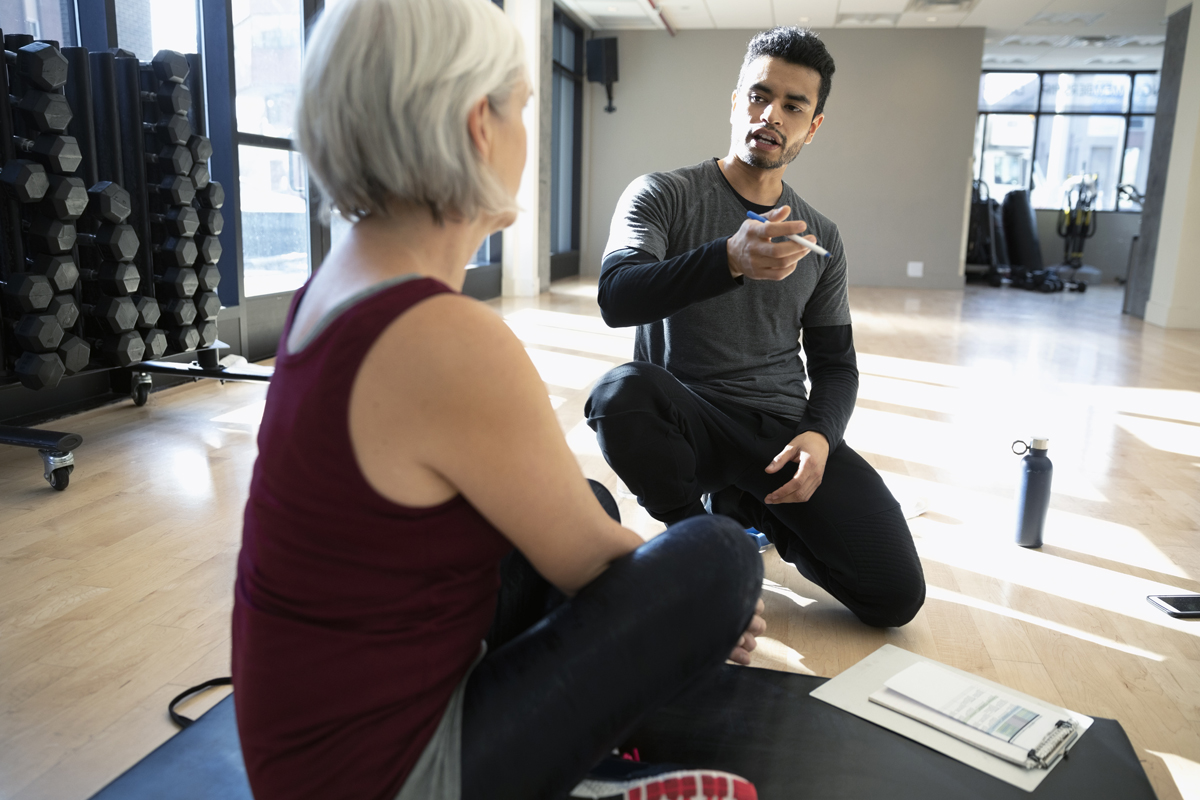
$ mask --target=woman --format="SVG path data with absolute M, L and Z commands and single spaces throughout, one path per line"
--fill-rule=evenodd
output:
M 530 96 L 520 39 L 502 12 L 485 0 L 343 0 L 316 23 L 307 49 L 298 126 L 300 145 L 318 185 L 354 228 L 297 296 L 284 331 L 260 432 L 235 591 L 233 671 L 241 745 L 256 798 L 561 798 L 651 710 L 730 656 L 745 663 L 763 624 L 756 611 L 762 568 L 755 549 L 737 526 L 721 517 L 688 520 L 646 544 L 597 504 L 565 442 L 540 379 L 519 342 L 491 309 L 460 294 L 467 262 L 485 236 L 512 223 L 527 144 L 520 112 Z M 543 578 L 570 598 L 526 631 L 546 610 Z M 593 781 L 578 790 L 600 797 L 609 784 Z M 493 637 L 491 653 L 480 645 L 488 630 L 511 632 Z M 643 775 L 622 782 L 647 786 L 657 778 Z M 506 589 L 496 616 L 503 559 Z M 745 797 L 754 790 L 730 778 Z

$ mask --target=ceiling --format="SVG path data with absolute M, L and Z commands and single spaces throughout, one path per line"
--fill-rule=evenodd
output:
M 986 28 L 983 68 L 1045 70 L 1156 70 L 1161 66 L 1168 0 L 556 0 L 595 31 L 660 30 L 670 33 L 705 29 L 763 29 L 778 25 L 800 25 L 816 28 L 862 29 L 970 27 Z

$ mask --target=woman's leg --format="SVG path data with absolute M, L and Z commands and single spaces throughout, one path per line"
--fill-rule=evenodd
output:
M 462 737 L 462 800 L 489 798 L 556 798 L 565 795 L 596 763 L 624 739 L 644 715 L 723 663 L 750 619 L 761 590 L 762 564 L 756 549 L 739 526 L 726 518 L 704 516 L 685 520 L 613 564 L 602 575 L 531 628 L 487 656 L 469 677 L 464 702 Z

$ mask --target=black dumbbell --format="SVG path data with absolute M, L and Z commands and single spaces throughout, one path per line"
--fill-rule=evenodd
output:
M 212 157 L 213 149 L 210 140 L 206 136 L 195 134 L 188 138 L 187 146 L 192 155 L 194 163 L 205 163 Z
M 224 205 L 225 199 L 225 194 L 222 185 L 216 181 L 211 181 L 204 189 L 196 193 L 196 199 L 203 208 L 214 209 L 219 209 Z
M 167 81 L 160 84 L 155 92 L 144 91 L 140 93 L 142 99 L 147 102 L 155 104 L 162 114 L 186 114 L 190 111 L 192 101 L 190 89 L 186 85 Z
M 198 244 L 199 256 L 202 262 L 206 264 L 217 264 L 219 261 L 223 252 L 222 246 L 218 237 L 212 236 L 205 236 L 198 239 Z
M 221 308 L 221 302 L 217 294 L 211 291 L 208 291 L 197 294 L 194 300 L 198 318 L 205 321 L 217 319 Z
M 77 231 L 75 225 L 70 222 L 47 217 L 39 217 L 31 222 L 23 221 L 22 226 L 26 231 L 31 242 L 35 244 L 40 251 L 53 254 L 62 254 L 69 253 L 75 244 L 77 237 Z
M 94 304 L 84 304 L 83 311 L 103 329 L 107 332 L 115 334 L 131 331 L 135 328 L 138 316 L 137 308 L 132 300 L 128 297 L 110 297 L 106 296 L 101 298 Z
M 22 350 L 38 353 L 50 353 L 55 351 L 63 338 L 64 332 L 54 315 L 45 313 L 39 314 L 26 314 L 14 323 L 8 323 L 12 330 L 18 345 Z
M 3 295 L 9 306 L 23 313 L 45 310 L 54 296 L 54 289 L 50 281 L 44 276 L 32 273 L 9 273 L 3 282 Z
M 10 95 L 10 102 L 24 113 L 38 130 L 43 132 L 64 133 L 73 116 L 68 101 L 64 95 L 51 92 L 28 91 L 22 99 Z
M 76 137 L 58 134 L 42 133 L 32 140 L 13 135 L 15 149 L 33 156 L 53 172 L 60 174 L 70 174 L 75 172 L 82 161 L 82 153 Z
M 139 287 L 141 278 L 136 265 L 130 262 L 106 262 L 101 264 L 99 268 L 94 270 L 81 270 L 80 274 L 84 279 L 98 282 L 101 289 L 107 294 L 118 296 L 127 296 L 137 291 Z
M 82 179 L 75 177 L 66 177 L 59 175 L 51 175 L 49 179 L 49 188 L 42 201 L 46 210 L 58 219 L 68 221 L 74 221 L 81 217 L 87 209 L 89 200 L 87 191 Z
M 77 240 L 80 245 L 95 247 L 100 253 L 103 258 L 116 261 L 131 261 L 136 255 L 140 243 L 133 227 L 126 224 L 102 225 L 95 234 L 82 233 L 77 235 Z
M 144 349 L 144 359 L 155 359 L 160 357 L 166 352 L 168 345 L 166 333 L 162 329 L 153 328 L 143 333 Z
M 55 293 L 67 292 L 73 288 L 78 280 L 79 273 L 74 261 L 70 255 L 53 255 L 41 254 L 31 259 L 27 259 L 27 267 L 29 271 L 46 277 L 52 286 Z
M 159 50 L 149 63 L 143 62 L 140 67 L 144 71 L 151 71 L 160 81 L 181 84 L 185 81 L 189 73 L 189 66 L 185 56 L 177 51 L 167 50 Z
M 146 296 L 136 295 L 131 297 L 134 300 L 138 315 L 137 327 L 142 329 L 153 328 L 159 321 L 161 314 L 160 308 L 158 302 L 154 299 Z
M 176 297 L 162 303 L 163 319 L 169 321 L 172 327 L 190 326 L 197 318 L 197 309 L 192 299 Z
M 0 183 L 21 203 L 32 203 L 42 200 L 49 188 L 48 174 L 42 164 L 22 159 L 13 159 L 6 163 L 0 173 Z
M 187 176 L 192 169 L 193 163 L 190 151 L 182 145 L 166 145 L 157 155 L 149 153 L 145 155 L 146 162 L 159 168 L 164 174 Z
M 195 163 L 188 175 L 197 190 L 203 189 L 208 186 L 211 181 L 211 177 L 208 166 L 203 163 Z
M 166 175 L 158 184 L 149 186 L 151 191 L 156 191 L 165 203 L 172 206 L 190 205 L 196 195 L 195 187 L 190 178 L 178 175 Z
M 144 129 L 155 134 L 165 143 L 176 145 L 186 145 L 192 133 L 191 125 L 186 116 L 173 114 L 155 123 L 143 122 Z
M 194 350 L 199 346 L 200 340 L 200 335 L 196 328 L 189 325 L 169 331 L 167 335 L 170 350 L 177 352 L 185 352 Z
M 71 375 L 83 370 L 88 365 L 91 355 L 91 346 L 81 338 L 71 334 L 66 334 L 58 348 L 57 353 L 62 362 L 66 374 Z
M 214 236 L 218 235 L 223 231 L 224 223 L 223 215 L 221 211 L 216 209 L 203 208 L 198 211 L 199 227 L 199 232 L 208 235 Z
M 52 388 L 60 382 L 65 372 L 63 363 L 58 353 L 38 353 L 27 351 L 16 360 L 14 371 L 21 383 L 27 388 L 34 390 Z
M 217 266 L 213 264 L 201 264 L 196 268 L 196 272 L 198 280 L 198 289 L 201 291 L 211 291 L 216 289 L 220 282 L 221 277 L 220 272 Z
M 73 294 L 60 294 L 53 297 L 45 312 L 53 314 L 61 326 L 66 330 L 74 326 L 78 319 L 80 312 L 78 304 Z
M 131 213 L 131 199 L 129 193 L 118 184 L 107 181 L 100 181 L 87 190 L 89 199 L 89 212 L 96 218 L 102 221 L 117 224 L 124 223 Z
M 192 298 L 199 287 L 199 281 L 196 271 L 189 267 L 179 267 L 171 266 L 160 275 L 156 275 L 155 280 L 156 284 L 168 295 L 179 298 Z
M 218 326 L 216 320 L 208 320 L 197 326 L 199 337 L 198 347 L 203 348 L 210 347 L 215 344 L 218 339 Z
M 196 234 L 200 226 L 201 215 L 192 206 L 181 206 L 171 208 L 164 214 L 150 214 L 150 221 L 162 225 L 172 237 L 189 238 Z
M 144 360 L 145 344 L 143 339 L 136 331 L 129 331 L 111 336 L 107 336 L 101 339 L 92 339 L 90 343 L 94 352 L 98 353 L 110 364 L 121 367 L 127 367 Z
M 154 246 L 155 262 L 164 267 L 188 267 L 195 263 L 199 255 L 199 251 L 196 243 L 192 237 L 170 237 L 164 243 Z
M 58 49 L 44 42 L 34 42 L 15 51 L 6 50 L 4 55 L 7 62 L 15 65 L 17 73 L 37 89 L 49 91 L 62 87 L 67 81 L 68 62 Z

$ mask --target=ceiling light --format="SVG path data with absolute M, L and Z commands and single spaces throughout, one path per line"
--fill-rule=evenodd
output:
M 1100 56 L 1087 59 L 1086 64 L 1091 65 L 1115 66 L 1128 65 L 1134 65 L 1143 60 L 1142 56 Z
M 894 27 L 899 19 L 899 14 L 848 13 L 838 15 L 836 24 L 840 26 L 855 27 Z
M 800 16 L 798 19 L 799 22 L 805 23 L 809 22 L 810 18 L 807 16 Z
M 986 55 L 983 59 L 983 64 L 999 65 L 1024 65 L 1032 63 L 1037 58 L 1033 56 L 1015 55 Z
M 978 4 L 979 0 L 910 0 L 905 9 L 907 13 L 921 12 L 942 14 L 949 13 L 966 13 L 970 11 Z
M 930 16 L 926 18 L 926 22 L 933 23 L 937 21 L 937 17 L 935 16 Z
M 1074 37 L 1059 35 L 1021 35 L 1017 34 L 1006 37 L 998 43 L 1002 46 L 1053 47 L 1067 46 Z
M 1089 26 L 1103 17 L 1105 13 L 1083 13 L 1074 12 L 1070 13 L 1041 13 L 1029 20 L 1027 24 L 1031 25 L 1052 26 Z

